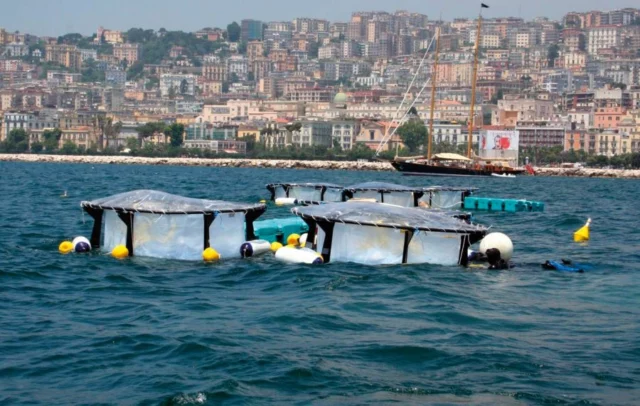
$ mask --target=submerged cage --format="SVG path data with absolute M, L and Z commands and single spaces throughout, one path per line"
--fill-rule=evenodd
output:
M 276 199 L 290 198 L 298 201 L 315 202 L 337 202 L 342 201 L 342 191 L 343 187 L 338 185 L 327 183 L 276 183 L 265 185 L 271 194 L 271 200 L 276 202 Z
M 343 200 L 346 201 L 352 199 L 361 199 L 374 200 L 380 203 L 384 203 L 406 207 L 427 207 L 435 209 L 458 209 L 462 208 L 465 198 L 477 190 L 477 188 L 435 187 L 413 187 L 381 182 L 367 182 L 354 185 L 344 188 L 343 193 Z
M 487 231 L 486 227 L 467 223 L 441 212 L 366 202 L 348 202 L 293 208 L 292 212 L 302 218 L 310 227 L 306 245 L 323 256 L 324 262 L 351 262 L 370 265 L 405 264 L 428 263 L 442 265 L 468 265 L 467 251 L 470 246 L 483 238 Z
M 203 250 L 212 246 L 223 258 L 240 257 L 240 247 L 244 242 L 255 238 L 253 223 L 266 209 L 265 204 L 245 204 L 211 200 L 189 198 L 151 190 L 137 190 L 91 201 L 82 201 L 81 206 L 94 220 L 90 243 L 95 247 L 99 246 L 108 251 L 119 245 L 124 245 L 128 248 L 130 256 L 145 256 L 169 259 L 192 260 L 201 259 Z

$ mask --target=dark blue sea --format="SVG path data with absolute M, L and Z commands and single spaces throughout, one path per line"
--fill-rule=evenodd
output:
M 139 404 L 190 405 L 301 404 L 529 405 L 533 404 L 640 405 L 640 226 L 639 181 L 525 177 L 514 179 L 412 178 L 396 173 L 175 167 L 0 163 L 0 404 Z M 424 265 L 375 267 L 347 264 L 316 266 L 282 265 L 270 256 L 211 264 L 136 258 L 119 261 L 101 253 L 60 255 L 56 248 L 61 241 L 90 233 L 92 220 L 82 213 L 79 202 L 141 188 L 156 189 L 192 197 L 254 202 L 268 197 L 264 184 L 279 181 L 319 181 L 346 184 L 377 180 L 413 185 L 476 186 L 479 196 L 523 198 L 546 202 L 545 213 L 476 214 L 476 220 L 510 236 L 514 242 L 516 268 L 507 272 Z M 562 257 L 593 265 L 593 269 L 581 275 L 541 270 L 541 262 Z M 572 233 L 592 217 L 591 241 L 583 246 L 572 242 Z M 270 207 L 265 216 L 288 216 L 288 209 Z

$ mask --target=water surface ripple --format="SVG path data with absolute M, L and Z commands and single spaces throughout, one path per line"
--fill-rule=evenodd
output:
M 472 179 L 407 178 L 397 173 L 171 167 L 0 163 L 0 299 L 0 404 L 389 404 L 637 404 L 640 399 L 639 255 L 637 181 L 562 178 Z M 369 267 L 351 264 L 333 264 L 319 267 L 278 264 L 272 257 L 209 264 L 136 258 L 119 262 L 99 253 L 62 256 L 56 252 L 60 240 L 90 234 L 91 220 L 80 211 L 79 202 L 139 188 L 157 189 L 193 197 L 255 202 L 268 196 L 263 184 L 276 181 L 319 181 L 346 184 L 375 180 L 415 185 L 478 186 L 480 195 L 542 200 L 548 205 L 545 213 L 513 214 L 477 214 L 477 220 L 511 236 L 516 246 L 517 269 L 509 272 L 491 272 L 432 266 Z M 568 258 L 593 264 L 596 269 L 584 274 L 565 274 L 542 271 L 538 264 L 547 259 Z M 573 244 L 570 234 L 589 217 L 593 217 L 592 241 L 584 245 Z M 271 207 L 264 217 L 287 216 L 287 209 Z

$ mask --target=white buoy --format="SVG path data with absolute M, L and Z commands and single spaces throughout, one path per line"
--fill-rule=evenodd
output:
M 503 260 L 508 261 L 513 257 L 514 246 L 510 238 L 506 235 L 502 233 L 491 233 L 484 237 L 480 244 L 479 250 L 482 254 L 486 254 L 486 251 L 494 248 L 499 250 Z
M 276 251 L 275 258 L 280 261 L 288 263 L 301 264 L 322 264 L 323 260 L 322 256 L 316 252 L 310 249 L 306 248 L 282 247 Z
M 305 233 L 301 235 L 299 239 L 299 244 L 301 247 L 305 247 L 307 241 L 308 235 L 309 234 Z
M 293 198 L 276 198 L 275 200 L 275 204 L 279 206 L 286 205 L 296 205 L 297 203 L 297 199 Z
M 91 251 L 91 245 L 90 241 L 86 238 L 81 236 L 74 238 L 72 242 L 74 252 L 86 252 Z
M 240 248 L 240 253 L 243 258 L 247 258 L 263 254 L 271 251 L 271 243 L 265 240 L 254 240 L 252 241 L 248 241 L 242 244 Z

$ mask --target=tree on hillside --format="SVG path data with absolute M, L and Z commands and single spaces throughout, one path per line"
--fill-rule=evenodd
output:
M 185 79 L 183 79 L 180 84 L 180 94 L 183 95 L 187 94 L 188 90 L 188 81 Z
M 136 130 L 139 136 L 139 140 L 141 141 L 158 133 L 163 133 L 167 125 L 163 122 L 150 122 L 143 125 L 137 127 Z
M 311 42 L 309 47 L 308 56 L 310 59 L 314 59 L 318 58 L 319 48 L 321 44 L 319 43 L 321 42 L 312 41 L 314 42 Z
M 239 41 L 241 33 L 241 29 L 240 25 L 236 22 L 235 21 L 233 22 L 227 26 L 227 40 L 230 42 L 235 42 Z
M 18 128 L 10 131 L 0 150 L 3 150 L 7 152 L 20 153 L 26 152 L 29 148 L 29 142 L 27 133 L 24 129 Z
M 178 147 L 182 145 L 183 141 L 183 137 L 185 129 L 184 125 L 182 124 L 173 123 L 165 128 L 164 133 L 169 138 L 171 146 Z
M 132 64 L 129 68 L 127 72 L 127 79 L 129 80 L 133 80 L 137 79 L 142 76 L 143 71 L 144 67 L 144 62 L 142 61 L 136 61 L 136 62 Z
M 59 140 L 60 140 L 62 136 L 62 132 L 59 128 L 55 128 L 52 130 L 45 130 L 43 133 L 44 142 L 43 143 L 44 147 L 47 152 L 52 152 L 58 149 L 59 144 Z
M 156 36 L 154 30 L 150 29 L 145 30 L 141 28 L 132 28 L 126 32 L 125 35 L 127 42 L 134 43 L 145 43 L 155 38 Z
M 98 125 L 102 132 L 103 140 L 106 140 L 106 145 L 111 146 L 117 138 L 121 131 L 123 125 L 121 121 L 113 123 L 113 118 L 100 116 L 98 119 Z
M 104 82 L 105 78 L 105 74 L 104 70 L 98 69 L 96 63 L 93 59 L 89 59 L 83 63 L 82 72 L 81 82 Z
M 72 155 L 77 153 L 78 151 L 78 146 L 73 142 L 69 140 L 65 142 L 60 150 L 60 152 L 66 155 Z
M 247 52 L 247 43 L 246 41 L 242 41 L 238 44 L 237 51 L 238 53 L 242 55 L 245 55 Z
M 557 44 L 553 44 L 549 46 L 548 51 L 548 67 L 553 68 L 555 65 L 555 61 L 559 56 L 559 47 Z
M 491 101 L 490 99 L 491 104 L 497 104 L 498 101 L 503 99 L 504 97 L 504 93 L 502 89 L 500 89 L 492 96 Z
M 57 43 L 60 44 L 77 45 L 83 38 L 82 34 L 76 33 L 71 33 L 63 35 L 57 38 Z
M 405 145 L 412 153 L 417 151 L 423 145 L 424 145 L 427 139 L 427 129 L 422 121 L 418 119 L 411 119 L 397 129 L 397 133 L 400 137 Z

